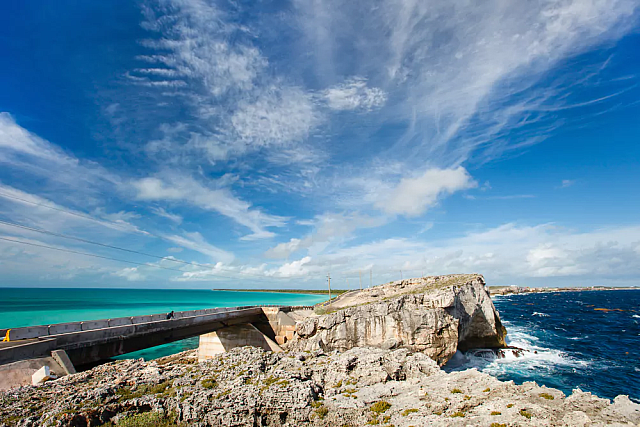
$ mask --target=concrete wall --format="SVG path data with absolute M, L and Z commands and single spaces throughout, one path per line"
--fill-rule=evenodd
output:
M 59 377 L 65 375 L 65 370 L 51 357 L 43 357 L 34 359 L 24 360 L 3 365 L 0 365 L 0 390 L 7 390 L 11 388 L 26 385 L 31 385 L 31 377 L 35 372 L 44 366 L 48 366 L 55 375 Z
M 200 342 L 198 352 L 198 360 L 200 361 L 212 358 L 214 355 L 223 353 L 237 347 L 248 346 L 260 347 L 268 351 L 280 352 L 283 351 L 276 343 L 261 332 L 257 328 L 250 324 L 245 324 L 222 328 L 214 332 L 206 334 L 200 336 Z
M 16 340 L 27 339 L 67 333 L 99 329 L 118 326 L 152 322 L 166 320 L 167 313 L 156 314 L 108 319 L 91 320 L 87 321 L 24 327 L 8 329 L 0 329 L 0 336 L 4 338 L 7 332 L 10 331 L 10 340 Z M 174 319 L 179 319 L 202 316 L 218 313 L 254 308 L 259 306 L 240 306 L 236 307 L 223 307 L 199 310 L 194 310 L 178 312 L 174 312 Z M 285 307 L 275 306 L 262 308 L 274 311 L 292 309 L 297 307 Z

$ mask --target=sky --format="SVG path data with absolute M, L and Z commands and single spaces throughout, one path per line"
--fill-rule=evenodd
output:
M 534 1 L 331 0 L 251 1 L 180 0 L 87 2 L 73 0 L 4 0 L 0 5 L 0 286 L 178 288 L 324 288 L 330 273 L 333 287 L 345 289 L 424 275 L 481 272 L 490 285 L 553 286 L 640 285 L 640 20 L 640 2 L 631 0 L 556 0 Z

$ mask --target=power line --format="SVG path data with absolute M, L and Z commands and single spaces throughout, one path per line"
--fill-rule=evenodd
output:
M 87 215 L 81 213 L 68 210 L 45 204 L 33 201 L 18 197 L 2 192 L 0 192 L 0 196 L 3 197 L 19 201 L 36 206 L 43 207 L 57 211 L 103 224 L 108 223 L 124 230 L 128 231 L 132 231 L 132 229 L 124 226 L 119 223 L 105 219 L 100 219 Z M 140 231 L 144 234 L 151 235 L 155 237 L 159 237 L 145 231 Z
M 213 267 L 210 265 L 202 264 L 180 260 L 169 257 L 164 257 L 143 252 L 106 244 L 72 236 L 67 235 L 46 230 L 22 225 L 0 220 L 0 224 L 11 226 L 31 231 L 49 235 L 68 239 L 90 244 L 101 246 L 107 248 L 119 250 L 155 258 L 157 259 L 170 261 L 190 265 L 208 268 Z
M 162 260 L 211 269 L 213 266 L 209 264 L 203 264 L 181 260 L 169 257 L 165 257 L 144 252 L 120 247 L 93 241 L 60 233 L 53 232 L 45 229 L 37 228 L 0 220 L 0 224 L 2 224 L 18 228 L 53 236 L 68 239 L 112 249 L 118 250 L 150 257 Z M 219 268 L 236 274 L 256 277 L 264 279 L 268 278 L 289 280 L 289 278 L 275 276 L 269 277 L 262 275 L 253 274 L 245 272 Z M 142 265 L 151 265 L 142 263 Z M 183 270 L 175 270 L 179 272 Z
M 66 249 L 58 248 L 46 245 L 39 244 L 1 237 L 0 236 L 0 240 L 26 245 L 43 248 L 54 250 L 62 252 L 70 253 L 88 256 L 103 259 L 127 263 L 136 265 L 141 266 L 146 266 L 158 268 L 185 273 L 183 270 L 160 266 L 155 264 L 144 263 L 140 263 L 132 261 L 109 257 L 104 256 L 100 255 L 77 251 Z M 232 277 L 220 276 L 216 276 L 221 278 L 236 279 Z

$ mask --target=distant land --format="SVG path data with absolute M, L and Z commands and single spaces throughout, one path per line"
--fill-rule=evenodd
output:
M 296 289 L 227 289 L 221 288 L 219 289 L 211 289 L 214 291 L 219 291 L 242 292 L 267 292 L 284 293 L 307 294 L 329 294 L 328 290 L 318 290 Z M 332 289 L 331 294 L 341 294 L 351 291 L 349 290 L 342 290 L 338 289 L 336 290 Z
M 490 295 L 526 294 L 524 293 L 543 293 L 566 292 L 595 291 L 626 290 L 639 290 L 640 287 L 636 286 L 631 286 L 627 287 L 621 286 L 616 287 L 600 286 L 576 287 L 529 287 L 507 286 L 489 286 Z

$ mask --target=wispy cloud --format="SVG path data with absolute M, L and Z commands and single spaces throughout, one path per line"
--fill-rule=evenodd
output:
M 258 209 L 252 209 L 251 204 L 238 198 L 226 187 L 214 188 L 209 188 L 192 178 L 187 176 L 173 174 L 166 180 L 156 177 L 150 177 L 136 180 L 131 183 L 136 192 L 136 199 L 146 201 L 161 201 L 171 203 L 186 203 L 204 210 L 216 212 L 233 220 L 239 224 L 250 229 L 252 234 L 243 236 L 243 240 L 249 240 L 273 237 L 274 233 L 267 228 L 284 226 L 287 219 L 283 217 L 267 214 Z
M 563 179 L 559 187 L 560 188 L 567 188 L 573 186 L 576 182 L 576 180 L 572 180 L 566 179 L 564 181 Z

